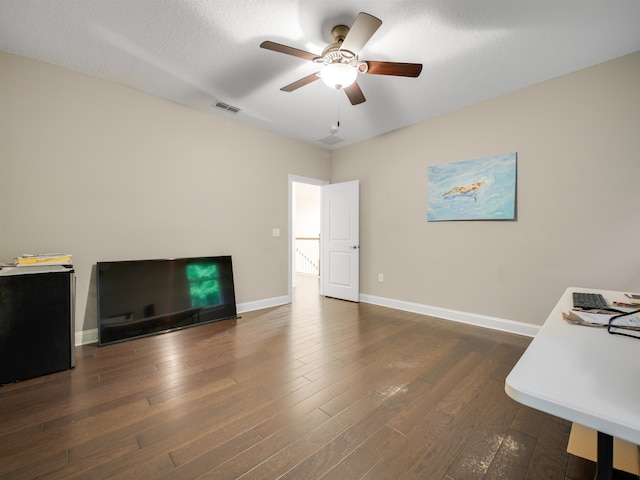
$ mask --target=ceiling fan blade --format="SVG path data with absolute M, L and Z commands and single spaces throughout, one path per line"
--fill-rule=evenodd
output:
M 351 85 L 343 89 L 352 105 L 357 105 L 362 103 L 366 101 L 366 99 L 363 94 L 357 82 L 355 82 Z
M 281 88 L 280 90 L 286 92 L 291 92 L 310 83 L 319 79 L 318 72 L 309 75 Z
M 312 61 L 319 56 L 312 53 L 298 49 L 284 45 L 269 41 L 265 41 L 260 44 L 260 47 L 269 50 L 290 55 Z
M 410 77 L 417 77 L 420 75 L 422 68 L 422 64 L 393 62 L 371 61 L 367 61 L 368 69 L 366 73 L 369 74 L 388 75 Z
M 357 55 L 381 25 L 382 21 L 375 17 L 364 12 L 360 12 L 353 25 L 349 31 L 340 48 L 342 50 L 347 50 Z

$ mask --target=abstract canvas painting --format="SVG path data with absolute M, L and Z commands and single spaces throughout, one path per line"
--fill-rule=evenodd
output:
M 428 166 L 427 221 L 485 220 L 514 220 L 516 213 L 516 174 L 517 156 L 516 152 L 512 152 L 478 159 L 455 162 L 449 164 Z

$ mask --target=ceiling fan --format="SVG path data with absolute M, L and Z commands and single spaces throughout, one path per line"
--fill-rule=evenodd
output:
M 423 64 L 376 61 L 361 61 L 358 56 L 361 50 L 381 25 L 381 20 L 367 13 L 360 12 L 351 28 L 344 25 L 338 25 L 333 28 L 331 33 L 334 41 L 325 48 L 320 56 L 306 51 L 269 41 L 265 41 L 259 46 L 265 49 L 298 57 L 322 65 L 319 71 L 304 77 L 280 89 L 286 92 L 291 92 L 301 87 L 320 79 L 329 86 L 338 90 L 343 89 L 352 105 L 362 104 L 366 100 L 356 80 L 358 73 L 410 77 L 419 77 Z

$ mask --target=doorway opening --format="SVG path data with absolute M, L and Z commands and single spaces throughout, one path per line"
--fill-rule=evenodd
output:
M 320 276 L 322 275 L 322 266 L 320 260 L 321 217 L 321 198 L 322 186 L 330 183 L 326 181 L 293 175 L 289 175 L 289 230 L 290 234 L 288 255 L 289 259 L 289 268 L 288 297 L 291 302 L 293 288 L 315 291 L 319 293 Z
M 320 213 L 321 187 L 316 185 L 294 182 L 293 186 L 294 190 L 293 224 L 294 238 L 293 252 L 294 268 L 296 275 L 307 275 L 315 277 L 320 277 Z

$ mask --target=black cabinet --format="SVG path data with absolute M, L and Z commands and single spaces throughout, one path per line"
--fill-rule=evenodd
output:
M 3 267 L 0 271 L 0 385 L 27 379 L 71 368 L 75 365 L 74 345 L 75 277 L 74 270 L 66 266 L 31 266 L 27 267 Z

